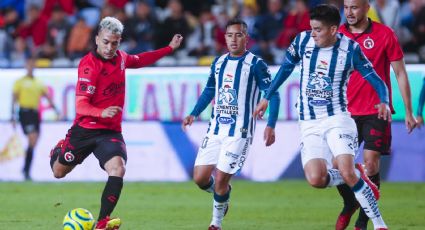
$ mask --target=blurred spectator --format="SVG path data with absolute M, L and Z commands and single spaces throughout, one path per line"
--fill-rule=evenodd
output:
M 296 0 L 294 5 L 286 18 L 284 19 L 283 24 L 284 30 L 282 30 L 278 37 L 276 44 L 278 48 L 286 49 L 290 44 L 297 34 L 303 31 L 311 29 L 310 24 L 310 19 L 308 6 L 306 0 Z
M 216 17 L 216 21 L 217 25 L 214 33 L 215 41 L 215 47 L 216 53 L 223 53 L 227 52 L 227 48 L 225 40 L 225 37 L 226 25 L 229 19 L 228 15 L 227 15 L 226 11 L 222 10 L 221 10 Z
M 213 15 L 209 7 L 205 6 L 200 12 L 199 21 L 193 33 L 189 36 L 187 44 L 187 48 L 190 56 L 198 56 L 215 55 L 215 44 L 214 40 L 215 30 L 217 26 Z
M 414 22 L 413 25 L 413 36 L 411 41 L 407 43 L 404 47 L 406 51 L 411 52 L 418 52 L 420 57 L 421 61 L 425 61 L 425 1 L 421 0 L 417 2 L 417 10 L 413 11 L 415 16 Z
M 391 28 L 397 33 L 400 26 L 400 6 L 398 0 L 376 0 L 371 3 L 371 6 L 376 10 L 381 22 Z
M 156 18 L 149 4 L 143 1 L 141 1 L 136 3 L 135 16 L 128 19 L 124 24 L 125 29 L 123 35 L 126 44 L 121 44 L 128 47 L 125 50 L 131 54 L 134 54 L 143 52 L 148 51 L 153 49 L 153 40 L 155 29 L 158 23 Z
M 20 19 L 24 19 L 25 17 L 25 1 L 23 0 L 1 0 L 0 3 L 0 10 L 11 9 L 12 9 L 17 12 Z
M 157 33 L 155 37 L 155 47 L 158 48 L 166 46 L 175 34 L 180 34 L 184 37 L 187 38 L 191 30 L 188 21 L 185 16 L 183 6 L 179 0 L 170 0 L 167 6 L 167 10 L 169 10 L 170 14 L 157 28 Z M 183 40 L 181 48 L 186 48 L 186 40 Z
M 282 4 L 280 0 L 268 0 L 267 4 L 268 12 L 264 14 L 259 16 L 255 25 L 256 31 L 256 35 L 253 37 L 257 39 L 257 45 L 253 46 L 251 49 L 252 52 L 260 56 L 265 60 L 267 64 L 275 64 L 274 60 L 273 51 L 277 37 L 283 28 L 283 21 L 286 15 L 285 14 Z
M 71 26 L 68 22 L 65 13 L 60 6 L 56 6 L 53 10 L 51 18 L 48 24 L 47 37 L 47 42 L 43 45 L 41 50 L 39 54 L 39 57 L 51 59 L 59 57 L 65 57 L 65 49 L 68 36 Z
M 14 48 L 10 53 L 10 66 L 14 68 L 19 67 L 24 67 L 26 62 L 26 59 L 30 56 L 30 52 L 25 40 L 21 37 L 18 37 L 14 39 Z
M 84 19 L 85 18 L 80 17 L 77 22 L 72 28 L 70 32 L 68 41 L 67 46 L 67 51 L 69 58 L 73 59 L 80 58 L 86 54 L 90 49 L 91 37 L 91 33 L 92 29 L 86 23 Z
M 41 46 L 46 42 L 47 27 L 48 19 L 45 15 L 41 14 L 41 9 L 36 5 L 31 5 L 28 10 L 27 19 L 17 28 L 17 32 L 18 36 L 29 40 L 30 44 L 29 48 L 33 56 L 37 56 Z

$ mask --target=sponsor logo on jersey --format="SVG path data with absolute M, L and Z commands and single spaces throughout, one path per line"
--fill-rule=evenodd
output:
M 224 86 L 224 87 L 219 89 L 218 101 L 216 106 L 216 110 L 217 114 L 221 114 L 236 115 L 238 114 L 238 106 L 237 93 L 235 89 L 230 88 L 229 84 Z
M 233 118 L 229 117 L 218 117 L 217 120 L 220 124 L 233 124 L 235 121 Z
M 90 80 L 86 78 L 79 78 L 79 81 L 86 82 L 90 82 Z
M 223 81 L 228 83 L 232 83 L 234 78 L 235 77 L 230 74 L 226 74 L 224 77 Z
M 330 101 L 326 100 L 312 100 L 308 102 L 310 104 L 308 105 L 315 106 L 326 106 L 330 104 Z

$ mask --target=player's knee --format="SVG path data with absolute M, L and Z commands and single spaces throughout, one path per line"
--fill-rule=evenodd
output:
M 53 169 L 52 168 L 54 177 L 58 179 L 63 178 L 66 176 L 66 172 L 62 171 L 63 170 L 58 170 L 54 168 Z
M 379 163 L 372 160 L 366 160 L 365 162 L 365 166 L 366 172 L 368 176 L 375 175 L 379 172 Z
M 342 177 L 345 182 L 350 186 L 354 185 L 358 180 L 358 178 L 354 171 L 340 171 Z
M 126 169 L 124 165 L 117 165 L 110 167 L 108 170 L 108 175 L 111 176 L 123 177 L 125 175 Z
M 202 188 L 206 186 L 209 182 L 210 177 L 208 176 L 201 175 L 197 174 L 194 174 L 193 177 L 194 182 L 198 185 L 198 187 Z
M 307 178 L 308 183 L 313 187 L 318 188 L 322 188 L 326 187 L 326 176 L 323 176 L 319 174 L 310 174 L 312 175 L 308 175 Z

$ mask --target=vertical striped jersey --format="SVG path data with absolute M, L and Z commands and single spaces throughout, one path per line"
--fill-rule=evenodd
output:
M 254 108 L 259 102 L 261 93 L 260 90 L 266 90 L 270 86 L 271 80 L 271 76 L 268 68 L 264 61 L 247 50 L 245 54 L 239 57 L 232 57 L 227 53 L 215 59 L 212 63 L 210 73 L 206 87 L 203 93 L 210 92 L 210 97 L 201 96 L 191 115 L 198 116 L 206 107 L 213 97 L 216 98 L 212 112 L 208 130 L 208 133 L 221 136 L 232 136 L 245 138 L 253 136 L 255 125 L 255 121 L 252 116 Z M 269 116 L 269 123 L 274 128 L 277 116 L 277 114 L 274 116 Z
M 374 87 L 382 88 L 379 81 L 375 77 L 379 78 L 376 74 L 369 60 L 365 57 L 357 43 L 339 32 L 337 35 L 337 41 L 333 46 L 323 48 L 317 47 L 311 35 L 311 31 L 307 31 L 299 34 L 294 40 L 286 52 L 286 59 L 282 65 L 276 77 L 276 82 L 280 81 L 280 84 L 273 82 L 270 92 L 275 91 L 289 76 L 296 64 L 301 64 L 300 73 L 301 77 L 300 82 L 300 90 L 297 105 L 300 120 L 307 120 L 318 119 L 338 114 L 347 112 L 347 85 L 350 74 L 354 69 L 359 71 L 363 77 L 371 83 Z M 381 92 L 380 97 L 383 102 L 388 102 L 388 94 Z

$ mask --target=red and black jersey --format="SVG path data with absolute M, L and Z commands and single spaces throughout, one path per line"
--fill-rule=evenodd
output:
M 122 112 L 120 112 L 112 118 L 101 118 L 101 112 L 106 108 L 112 106 L 119 106 L 123 109 L 125 97 L 125 68 L 138 68 L 152 64 L 164 56 L 172 52 L 172 48 L 168 46 L 164 48 L 149 52 L 142 53 L 137 55 L 130 55 L 123 51 L 118 50 L 115 57 L 109 60 L 104 59 L 94 51 L 84 56 L 80 62 L 78 69 L 78 79 L 76 89 L 76 94 L 77 98 L 88 97 L 89 106 L 83 105 L 81 101 L 77 100 L 76 105 L 76 117 L 73 123 L 89 129 L 105 129 L 121 131 Z
M 372 22 L 369 18 L 369 27 L 362 33 L 351 33 L 348 29 L 348 24 L 342 25 L 339 29 L 340 32 L 359 43 L 362 51 L 372 64 L 376 72 L 386 84 L 389 91 L 391 111 L 394 113 L 394 109 L 392 105 L 390 71 L 390 62 L 401 60 L 404 56 L 397 38 L 392 29 L 380 23 Z M 348 109 L 352 115 L 366 115 L 377 114 L 378 112 L 375 106 L 380 103 L 378 95 L 370 84 L 363 78 L 359 72 L 354 71 L 351 75 L 348 85 L 347 93 L 348 103 Z

